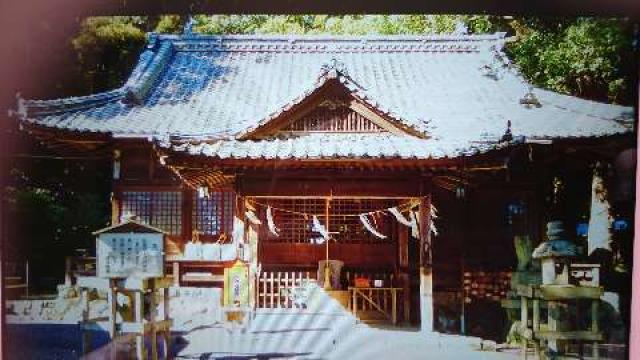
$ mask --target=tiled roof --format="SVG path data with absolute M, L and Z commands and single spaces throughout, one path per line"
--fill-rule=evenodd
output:
M 365 37 L 237 35 L 233 36 L 175 35 L 152 35 L 148 44 L 130 78 L 123 87 L 104 93 L 82 97 L 45 101 L 21 100 L 18 111 L 24 121 L 44 126 L 77 131 L 101 132 L 121 136 L 182 137 L 220 139 L 217 145 L 206 144 L 182 150 L 201 152 L 211 155 L 251 153 L 289 147 L 311 149 L 311 142 L 336 140 L 336 144 L 350 145 L 346 139 L 359 138 L 366 148 L 365 135 L 324 135 L 326 140 L 316 138 L 243 142 L 234 139 L 259 126 L 294 104 L 318 86 L 318 77 L 323 66 L 335 60 L 342 63 L 352 82 L 343 81 L 373 106 L 412 129 L 429 135 L 430 139 L 419 139 L 409 136 L 396 139 L 389 135 L 368 136 L 390 136 L 388 150 L 379 150 L 379 156 L 407 151 L 417 157 L 455 156 L 456 152 L 475 151 L 475 143 L 488 137 L 498 138 L 505 132 L 507 121 L 511 121 L 513 135 L 536 138 L 594 137 L 624 133 L 632 130 L 633 108 L 594 102 L 538 89 L 532 91 L 541 106 L 524 106 L 521 100 L 529 88 L 501 53 L 504 34 L 480 35 L 399 36 Z M 302 157 L 312 157 L 310 153 L 294 152 Z M 349 156 L 362 153 L 355 149 Z M 407 146 L 418 147 L 406 151 Z
M 506 145 L 496 142 L 486 141 L 470 143 L 464 142 L 436 141 L 409 136 L 400 136 L 387 133 L 364 134 L 360 133 L 343 133 L 321 134 L 316 133 L 307 135 L 283 139 L 255 140 L 241 140 L 231 139 L 227 140 L 184 142 L 180 143 L 165 141 L 158 144 L 177 152 L 184 152 L 190 155 L 200 155 L 220 159 L 296 159 L 316 160 L 321 159 L 354 158 L 391 159 L 395 158 L 410 159 L 432 159 L 451 158 L 463 155 L 471 155 L 480 153 Z

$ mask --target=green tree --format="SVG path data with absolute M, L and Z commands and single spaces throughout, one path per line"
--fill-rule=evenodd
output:
M 79 63 L 86 87 L 89 92 L 94 92 L 117 87 L 121 85 L 134 65 L 140 51 L 145 42 L 145 34 L 143 26 L 147 19 L 140 17 L 93 17 L 85 19 L 82 23 L 79 34 L 73 39 L 71 43 L 77 54 Z
M 92 232 L 109 224 L 109 194 L 110 190 L 109 163 L 105 161 L 81 161 L 41 159 L 11 159 L 11 169 L 2 198 L 5 203 L 8 217 L 11 221 L 6 249 L 6 256 L 13 261 L 29 260 L 32 278 L 39 282 L 34 284 L 38 290 L 53 290 L 54 286 L 62 280 L 65 256 L 75 255 L 74 249 L 80 248 L 91 249 L 94 239 Z
M 535 84 L 558 92 L 600 100 L 608 100 L 614 102 L 631 103 L 632 97 L 629 80 L 633 69 L 629 60 L 633 58 L 630 26 L 626 21 L 610 19 L 579 18 L 574 20 L 561 19 L 553 22 L 539 19 L 515 19 L 511 24 L 518 39 L 507 47 L 508 53 L 525 77 Z
M 168 33 L 176 33 L 182 30 L 182 22 L 180 16 L 174 15 L 152 17 L 140 16 L 91 17 L 84 19 L 81 23 L 79 33 L 71 40 L 71 44 L 77 55 L 79 69 L 82 76 L 84 90 L 88 93 L 92 93 L 115 88 L 122 85 L 129 75 L 146 41 L 146 32 L 153 31 Z

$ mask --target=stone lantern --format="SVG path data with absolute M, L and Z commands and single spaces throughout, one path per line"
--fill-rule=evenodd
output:
M 564 224 L 560 221 L 552 221 L 547 224 L 547 241 L 541 243 L 533 252 L 532 257 L 541 261 L 542 277 L 542 285 L 570 285 L 570 260 L 578 255 L 577 246 L 566 238 Z

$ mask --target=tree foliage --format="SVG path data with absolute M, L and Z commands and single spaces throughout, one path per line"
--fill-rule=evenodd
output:
M 74 255 L 74 249 L 79 248 L 91 249 L 94 239 L 92 232 L 109 224 L 109 201 L 110 185 L 109 166 L 106 162 L 39 159 L 26 161 L 13 159 L 10 165 L 11 169 L 2 198 L 6 205 L 7 216 L 11 221 L 6 249 L 6 256 L 13 261 L 29 260 L 33 279 L 42 280 L 52 276 L 61 278 L 64 267 L 64 256 Z M 51 289 L 55 283 L 34 284 L 39 288 Z
M 145 33 L 142 27 L 146 19 L 140 17 L 93 17 L 83 21 L 79 34 L 73 39 L 71 43 L 77 54 L 79 64 L 81 68 L 87 90 L 92 92 L 120 86 L 137 59 L 137 54 L 145 42 Z
M 167 33 L 178 32 L 181 28 L 181 20 L 179 16 L 168 16 L 152 17 L 140 16 L 90 17 L 83 20 L 78 33 L 70 42 L 76 53 L 85 92 L 90 93 L 114 88 L 122 85 L 129 75 L 137 60 L 140 52 L 146 41 L 146 33 L 152 31 Z
M 608 19 L 580 18 L 572 21 L 564 20 L 549 22 L 544 22 L 539 19 L 527 19 L 515 20 L 511 23 L 518 40 L 507 47 L 507 51 L 524 75 L 535 84 L 559 92 L 593 99 L 627 103 L 631 103 L 632 96 L 630 80 L 633 69 L 629 60 L 633 58 L 631 32 L 628 24 L 624 21 Z

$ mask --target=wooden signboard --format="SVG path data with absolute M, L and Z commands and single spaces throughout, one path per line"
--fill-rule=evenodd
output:
M 224 306 L 243 306 L 241 307 L 249 306 L 249 268 L 247 264 L 239 260 L 234 263 L 233 266 L 224 270 Z
M 128 277 L 151 278 L 164 276 L 164 242 L 165 234 L 161 230 L 132 221 L 128 221 L 93 233 L 97 236 L 96 248 L 97 268 L 97 276 L 104 278 L 123 278 Z

